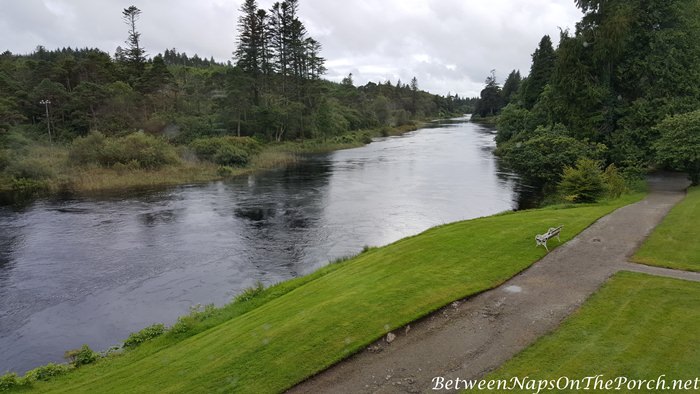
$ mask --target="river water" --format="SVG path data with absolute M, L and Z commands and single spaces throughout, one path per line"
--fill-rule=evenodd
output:
M 440 224 L 487 215 L 518 208 L 520 195 L 517 177 L 502 169 L 492 153 L 495 138 L 491 131 L 462 119 L 449 121 L 397 137 L 382 138 L 364 147 L 311 156 L 296 166 L 221 182 L 106 198 L 37 201 L 22 208 L 0 207 L 0 374 L 9 370 L 19 372 L 53 361 L 62 361 L 63 352 L 85 343 L 100 351 L 125 339 L 129 333 L 159 321 L 170 325 L 194 304 L 224 304 L 243 289 L 259 281 L 268 285 L 313 271 L 333 259 L 358 253 L 365 245 L 381 246 Z

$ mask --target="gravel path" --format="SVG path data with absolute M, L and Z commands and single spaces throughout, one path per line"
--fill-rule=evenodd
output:
M 479 378 L 527 347 L 540 337 L 556 329 L 563 320 L 575 310 L 613 274 L 621 270 L 629 270 L 698 281 L 698 274 L 626 263 L 628 258 L 674 205 L 683 198 L 688 184 L 684 178 L 676 175 L 666 174 L 650 178 L 651 193 L 643 201 L 621 208 L 599 220 L 572 240 L 554 250 L 528 269 L 496 288 L 465 300 L 455 302 L 439 311 L 396 332 L 396 339 L 389 344 L 382 339 L 365 350 L 291 389 L 290 393 L 380 393 L 423 392 L 430 391 L 431 381 L 434 377 L 469 379 Z

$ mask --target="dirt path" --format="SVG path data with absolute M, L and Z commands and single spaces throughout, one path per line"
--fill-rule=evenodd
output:
M 431 381 L 434 377 L 469 379 L 477 378 L 500 365 L 531 344 L 541 336 L 552 331 L 612 275 L 619 270 L 631 270 L 678 277 L 674 271 L 628 264 L 627 259 L 674 205 L 683 198 L 687 183 L 683 177 L 665 175 L 650 179 L 651 192 L 645 200 L 619 209 L 598 221 L 569 242 L 557 248 L 531 267 L 499 287 L 463 301 L 459 301 L 403 329 L 395 331 L 396 339 L 388 345 L 383 339 L 364 351 L 334 366 L 311 379 L 291 389 L 290 393 L 386 393 L 430 391 Z M 681 273 L 684 279 L 698 280 L 699 274 Z

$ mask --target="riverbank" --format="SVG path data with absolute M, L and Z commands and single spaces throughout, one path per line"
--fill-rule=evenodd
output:
M 90 391 L 97 387 L 101 390 L 120 392 L 135 390 L 213 391 L 220 390 L 266 392 L 283 390 L 358 351 L 389 332 L 454 301 L 497 286 L 545 255 L 544 248 L 533 248 L 532 235 L 554 225 L 565 224 L 567 231 L 561 236 L 564 243 L 598 218 L 642 197 L 638 194 L 594 205 L 554 207 L 499 215 L 442 226 L 384 247 L 368 250 L 356 258 L 328 266 L 314 273 L 264 290 L 252 290 L 231 305 L 217 310 L 208 310 L 183 319 L 168 333 L 121 355 L 110 356 L 91 366 L 84 366 L 48 383 L 36 382 L 34 388 L 43 391 Z M 558 245 L 554 240 L 549 247 Z
M 52 195 L 79 196 L 107 194 L 132 190 L 159 188 L 184 184 L 194 184 L 214 181 L 229 177 L 246 175 L 259 171 L 279 168 L 297 162 L 302 155 L 328 152 L 359 147 L 370 143 L 373 138 L 400 135 L 421 128 L 427 123 L 421 122 L 401 126 L 355 131 L 331 138 L 266 144 L 245 166 L 223 168 L 210 162 L 195 159 L 183 151 L 180 155 L 185 157 L 177 165 L 168 165 L 155 169 L 130 168 L 126 166 L 105 167 L 93 165 L 77 166 L 69 162 L 69 146 L 53 145 L 37 145 L 27 148 L 26 159 L 28 166 L 25 178 L 0 177 L 0 203 Z

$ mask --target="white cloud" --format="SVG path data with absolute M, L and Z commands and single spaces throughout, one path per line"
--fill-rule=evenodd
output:
M 352 71 L 356 84 L 400 79 L 406 83 L 415 75 L 422 89 L 441 94 L 449 92 L 472 96 L 478 94 L 489 71 L 495 68 L 501 82 L 512 69 L 520 69 L 522 74 L 529 72 L 530 56 L 543 34 L 549 34 L 556 44 L 560 28 L 572 28 L 581 17 L 572 0 L 502 0 L 480 1 L 448 0 L 301 0 L 300 15 L 310 33 L 323 44 L 328 71 L 327 78 L 338 81 Z M 181 51 L 224 61 L 230 59 L 235 46 L 235 29 L 241 0 L 172 0 L 100 0 L 0 0 L 0 38 L 0 51 L 8 49 L 16 53 L 29 53 L 38 45 L 53 48 L 68 46 L 77 47 L 98 47 L 111 53 L 126 39 L 126 28 L 121 18 L 121 11 L 133 3 L 143 11 L 138 27 L 145 47 L 151 55 L 173 47 Z M 260 7 L 269 8 L 273 0 L 259 1 Z

